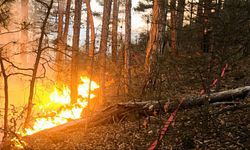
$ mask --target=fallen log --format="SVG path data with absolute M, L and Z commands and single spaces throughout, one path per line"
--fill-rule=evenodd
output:
M 88 123 L 88 127 L 92 127 L 112 121 L 113 117 L 122 116 L 135 111 L 139 112 L 146 111 L 152 106 L 156 108 L 162 107 L 167 103 L 169 103 L 166 112 L 173 112 L 179 102 L 177 101 L 170 102 L 165 100 L 160 100 L 162 101 L 151 101 L 139 102 L 133 103 L 135 102 L 120 103 L 110 106 L 102 111 L 98 112 L 87 119 Z M 246 87 L 242 87 L 234 89 L 211 94 L 210 97 L 206 96 L 206 95 L 198 97 L 189 97 L 185 98 L 181 106 L 180 105 L 180 109 L 192 108 L 192 107 L 204 105 L 207 101 L 210 104 L 221 102 L 233 101 L 234 100 L 239 99 L 243 99 L 250 94 L 250 86 L 244 86 Z M 50 133 L 50 134 L 68 130 L 76 130 L 80 127 L 83 127 L 86 123 L 86 119 L 78 119 L 80 120 L 75 120 L 65 124 L 49 129 L 36 133 L 37 134 L 43 134 Z

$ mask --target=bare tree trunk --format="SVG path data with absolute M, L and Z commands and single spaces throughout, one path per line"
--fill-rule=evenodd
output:
M 20 44 L 21 60 L 24 65 L 27 64 L 27 60 L 25 52 L 27 52 L 27 47 L 28 49 L 27 45 L 28 39 L 28 31 L 25 26 L 28 24 L 28 10 L 29 10 L 28 6 L 29 0 L 21 0 L 21 20 L 23 25 L 25 29 L 24 28 L 21 32 L 20 39 L 21 46 Z
M 70 14 L 71 0 L 67 0 L 66 8 L 65 15 L 65 22 L 63 36 L 64 51 L 66 54 L 67 46 L 68 32 L 69 28 L 70 18 Z
M 174 55 L 178 55 L 177 46 L 177 41 L 176 43 L 177 38 L 176 25 L 176 15 L 177 17 L 176 10 L 176 0 L 171 0 L 170 3 L 171 20 L 171 50 Z
M 159 36 L 158 39 L 159 43 L 158 44 L 159 48 L 158 46 L 158 52 L 161 57 L 164 57 L 165 56 L 165 52 L 168 47 L 166 35 L 165 30 L 166 30 L 167 20 L 168 7 L 165 7 L 168 5 L 168 1 L 170 0 L 160 0 L 160 6 L 159 4 L 160 12 L 159 17 L 160 23 L 158 24 L 159 28 L 158 35 Z
M 123 43 L 121 43 L 121 45 L 118 51 L 118 55 L 117 62 L 118 66 L 117 64 L 118 70 L 118 75 L 117 84 L 118 82 L 117 91 L 117 95 L 118 97 L 123 89 L 122 88 L 123 83 L 122 82 L 122 72 L 124 64 L 124 53 L 125 47 Z
M 7 76 L 6 72 L 2 58 L 2 55 L 0 51 L 0 60 L 1 70 L 4 82 L 4 93 L 5 101 L 4 116 L 4 132 L 3 141 L 6 140 L 6 139 L 8 135 L 8 109 L 9 101 L 8 86 L 8 74 Z
M 181 29 L 183 26 L 184 13 L 185 7 L 185 0 L 178 0 L 177 13 L 177 30 L 181 30 Z
M 61 64 L 62 59 L 63 55 L 63 47 L 64 49 L 63 42 L 63 38 L 62 40 L 63 36 L 62 37 L 63 33 L 63 24 L 64 8 L 64 0 L 58 0 L 58 26 L 57 43 L 57 48 L 56 59 L 57 69 L 58 73 L 57 71 L 57 75 L 56 77 L 58 82 L 60 83 L 62 80 L 62 74 L 60 70 L 62 69 Z
M 89 19 L 89 23 L 91 30 L 91 43 L 89 51 L 89 56 L 92 57 L 94 56 L 95 48 L 95 30 L 93 17 L 91 8 L 90 3 L 90 1 L 86 0 L 85 1 L 87 9 L 87 14 Z
M 185 0 L 178 0 L 177 13 L 177 22 L 176 20 L 177 26 L 176 24 L 177 28 L 177 51 L 181 50 L 180 49 L 181 41 L 181 37 L 180 39 L 181 35 L 183 26 L 184 13 L 185 5 Z
M 211 13 L 212 4 L 212 0 L 204 0 L 204 15 L 205 19 L 208 19 L 210 17 Z
M 210 40 L 208 28 L 209 28 L 209 18 L 211 15 L 211 8 L 212 0 L 204 0 L 204 14 L 202 19 L 203 23 L 203 45 L 202 43 L 203 47 L 203 52 L 209 52 L 210 48 L 210 44 L 209 40 Z
M 90 26 L 89 19 L 89 15 L 87 15 L 86 24 L 86 33 L 85 46 L 86 49 L 85 50 L 87 55 L 89 52 L 89 38 L 90 34 L 89 30 Z M 84 0 L 87 1 L 89 0 Z
M 202 50 L 202 46 L 203 40 L 202 40 L 203 38 L 203 25 L 202 27 L 203 21 L 203 12 L 204 4 L 204 0 L 199 0 L 197 8 L 197 12 L 196 23 L 198 29 L 197 40 L 199 45 L 197 46 L 200 47 Z
M 46 4 L 47 10 L 46 15 L 41 28 L 41 34 L 39 40 L 38 47 L 36 52 L 37 52 L 36 58 L 33 70 L 32 77 L 30 82 L 30 86 L 28 102 L 27 115 L 25 119 L 24 128 L 27 127 L 28 127 L 28 123 L 30 122 L 32 110 L 33 104 L 33 98 L 35 85 L 36 77 L 39 65 L 39 64 L 43 50 L 42 45 L 43 39 L 45 34 L 45 30 L 47 23 L 52 7 L 54 0 L 51 0 L 49 5 Z M 40 0 L 35 0 L 38 2 L 44 5 L 44 4 L 45 3 Z
M 115 64 L 117 60 L 117 50 L 118 44 L 117 40 L 118 32 L 117 34 L 118 26 L 118 16 L 119 8 L 119 4 L 118 0 L 114 0 L 113 3 L 113 11 L 112 26 L 112 60 Z
M 154 1 L 153 2 L 153 13 L 151 26 L 149 38 L 146 50 L 146 55 L 145 62 L 144 66 L 146 71 L 150 71 L 150 65 L 152 62 L 151 63 L 152 57 L 152 52 L 154 47 L 154 43 L 155 43 L 157 39 L 156 40 L 157 30 L 158 30 L 157 27 L 158 27 L 157 24 L 159 17 L 159 13 L 158 0 Z
M 166 44 L 166 41 L 167 43 L 165 36 L 166 18 L 166 12 L 167 14 L 166 7 L 166 1 L 164 0 L 155 0 L 153 3 L 153 15 L 150 32 L 149 39 L 149 40 L 147 44 L 146 52 L 145 65 L 144 63 L 145 70 L 149 72 L 150 70 L 151 65 L 155 64 L 156 58 L 158 54 L 164 55 L 164 47 L 169 44 Z
M 132 3 L 131 5 L 131 0 L 126 0 L 126 5 L 125 12 L 126 10 L 125 23 L 125 55 L 124 59 L 125 61 L 124 65 L 125 75 L 125 93 L 127 94 L 129 93 L 130 77 L 131 77 L 130 72 L 130 59 L 131 43 L 131 7 Z
M 73 33 L 72 50 L 71 70 L 71 103 L 75 103 L 77 102 L 78 92 L 77 88 L 78 84 L 78 64 L 79 46 L 80 31 L 81 21 L 81 12 L 82 0 L 75 0 L 75 9 Z
M 102 105 L 104 103 L 105 97 L 105 79 L 106 61 L 107 44 L 108 36 L 109 26 L 110 16 L 112 0 L 105 0 L 104 3 L 103 15 L 102 22 L 101 40 L 100 45 L 100 51 L 99 49 L 100 55 L 100 70 L 100 100 L 99 104 Z
M 201 24 L 202 22 L 203 10 L 203 6 L 204 0 L 199 0 L 198 4 L 197 13 L 197 22 Z

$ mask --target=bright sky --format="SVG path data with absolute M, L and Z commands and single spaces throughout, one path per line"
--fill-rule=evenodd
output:
M 146 26 L 144 22 L 141 17 L 141 13 L 140 15 L 139 13 L 134 11 L 133 8 L 132 9 L 132 15 L 131 19 L 133 20 L 131 20 L 132 26 L 132 32 L 136 34 L 140 32 L 140 31 L 144 31 L 146 30 L 145 28 Z M 92 10 L 98 12 L 102 13 L 103 11 L 103 7 L 99 5 L 96 1 L 97 0 L 92 0 L 91 3 Z M 132 0 L 132 6 L 133 7 L 136 7 L 139 1 L 140 0 Z M 97 25 L 101 24 L 101 21 L 100 20 L 95 20 L 96 27 L 97 26 L 99 26 Z M 123 19 L 125 19 L 124 17 L 123 15 Z M 121 15 L 120 17 L 122 17 Z
M 132 42 L 135 42 L 137 37 L 140 32 L 145 32 L 147 29 L 147 27 L 144 20 L 142 18 L 142 14 L 135 12 L 133 8 L 137 6 L 137 5 L 140 0 L 132 0 L 132 15 L 131 19 L 132 29 Z M 97 38 L 97 42 L 100 35 L 101 29 L 102 18 L 98 17 L 94 17 L 94 22 L 96 30 Z M 99 5 L 96 1 L 97 0 L 92 0 L 91 3 L 91 5 L 92 11 L 97 12 L 99 12 L 101 15 L 103 12 L 103 7 Z M 122 29 L 118 28 L 118 33 L 124 33 L 124 23 L 125 17 L 123 13 L 119 13 L 119 18 L 123 20 L 121 24 L 119 25 L 120 27 L 122 23 L 123 24 L 123 28 L 121 32 L 121 30 Z M 81 45 L 84 45 L 85 43 L 85 28 L 82 28 L 81 31 L 80 41 Z M 71 44 L 72 40 L 72 36 L 69 36 L 69 44 Z M 70 30 L 70 35 L 73 35 L 73 30 Z M 98 42 L 97 45 L 99 45 Z M 85 15 L 87 14 L 82 14 Z M 73 28 L 72 26 L 71 29 Z

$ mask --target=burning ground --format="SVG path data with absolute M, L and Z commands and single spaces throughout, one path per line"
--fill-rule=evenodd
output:
M 81 82 L 78 87 L 78 93 L 79 97 L 76 104 L 71 104 L 70 93 L 70 91 L 68 87 L 64 86 L 63 87 L 61 91 L 55 88 L 53 92 L 51 93 L 49 98 L 49 102 L 46 102 L 43 106 L 42 104 L 38 104 L 36 111 L 38 111 L 42 116 L 36 118 L 32 126 L 24 129 L 24 131 L 19 133 L 23 136 L 30 135 L 31 135 L 42 130 L 48 129 L 59 125 L 67 123 L 70 120 L 78 119 L 81 118 L 82 113 L 84 109 L 88 106 L 88 96 L 90 100 L 91 99 L 95 97 L 95 95 L 90 93 L 90 96 L 89 94 L 89 90 L 92 91 L 100 87 L 94 81 L 90 81 L 90 79 L 86 77 L 81 77 Z

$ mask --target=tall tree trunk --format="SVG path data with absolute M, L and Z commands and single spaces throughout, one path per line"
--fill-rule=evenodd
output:
M 212 4 L 212 0 L 204 0 L 204 15 L 205 19 L 208 19 L 209 18 L 211 14 Z
M 177 29 L 180 30 L 182 28 L 183 24 L 184 15 L 185 5 L 185 0 L 178 0 L 177 13 Z
M 145 63 L 144 66 L 146 71 L 148 72 L 150 71 L 150 67 L 156 63 L 156 58 L 158 54 L 162 55 L 163 56 L 165 52 L 165 46 L 167 46 L 168 45 L 165 37 L 166 18 L 167 11 L 166 7 L 167 1 L 163 0 L 155 0 L 153 3 L 153 14 L 150 32 L 149 39 L 147 44 L 146 53 Z
M 181 38 L 180 38 L 181 36 L 183 24 L 184 14 L 185 4 L 185 0 L 178 0 L 177 13 L 176 27 L 177 25 L 176 29 L 177 27 L 177 44 L 178 42 L 177 47 L 178 52 L 180 49 L 181 42 Z
M 29 96 L 28 100 L 27 115 L 25 119 L 24 128 L 28 127 L 28 123 L 30 122 L 32 110 L 33 104 L 33 97 L 34 93 L 35 85 L 36 78 L 39 65 L 39 64 L 43 50 L 42 46 L 43 42 L 43 39 L 45 34 L 45 30 L 48 20 L 53 4 L 54 0 L 51 0 L 49 6 L 48 4 L 46 15 L 41 28 L 41 34 L 39 40 L 38 47 L 36 52 L 37 52 L 35 63 L 33 68 L 32 77 L 30 83 Z M 35 0 L 38 1 L 36 2 L 43 3 L 43 2 L 39 0 Z
M 198 4 L 197 13 L 197 23 L 200 24 L 202 23 L 203 13 L 203 9 L 204 5 L 203 7 L 204 0 L 199 0 Z
M 27 64 L 27 60 L 25 52 L 27 52 L 27 47 L 28 49 L 27 45 L 28 39 L 28 31 L 25 26 L 28 24 L 28 10 L 29 10 L 28 6 L 29 0 L 21 0 L 21 19 L 23 26 L 24 24 L 25 30 L 24 28 L 21 32 L 20 39 L 21 46 L 20 44 L 21 60 L 24 65 Z
M 89 51 L 89 56 L 92 57 L 94 56 L 95 48 L 95 30 L 93 17 L 90 3 L 90 0 L 88 1 L 89 0 L 85 0 L 86 5 L 87 9 L 87 14 L 89 19 L 89 23 L 91 30 L 91 43 Z
M 160 4 L 159 6 L 160 10 L 160 14 L 159 19 L 160 23 L 158 24 L 159 28 L 158 34 L 159 38 L 158 36 L 159 43 L 157 44 L 159 45 L 158 49 L 159 49 L 158 51 L 161 57 L 164 57 L 165 55 L 166 48 L 168 48 L 167 40 L 165 31 L 166 30 L 167 20 L 168 7 L 165 6 L 168 5 L 169 0 L 160 0 Z
M 204 4 L 204 0 L 199 0 L 197 8 L 197 12 L 196 23 L 198 29 L 196 30 L 198 31 L 197 36 L 198 46 L 196 47 L 201 47 L 199 48 L 203 49 L 203 39 L 202 41 L 203 37 L 203 24 L 202 26 L 203 22 L 203 12 Z
M 4 132 L 3 141 L 6 140 L 6 139 L 8 135 L 8 109 L 9 101 L 8 86 L 8 75 L 6 73 L 5 66 L 4 68 L 4 63 L 3 61 L 1 51 L 0 54 L 0 58 L 1 72 L 3 77 L 4 85 L 4 93 L 5 101 L 4 116 Z
M 78 94 L 77 85 L 78 87 L 78 65 L 79 47 L 80 35 L 81 17 L 81 12 L 82 0 L 75 0 L 75 9 L 74 22 L 73 31 L 72 52 L 71 69 L 71 103 L 75 103 L 77 102 Z
M 174 55 L 178 55 L 177 46 L 177 41 L 176 43 L 177 38 L 176 25 L 176 15 L 177 17 L 176 8 L 176 0 L 171 0 L 170 3 L 171 20 L 171 50 Z
M 62 74 L 60 70 L 62 69 L 61 64 L 63 55 L 62 51 L 63 53 L 63 47 L 64 49 L 63 42 L 63 25 L 64 9 L 64 0 L 58 0 L 58 26 L 57 43 L 57 48 L 56 57 L 57 71 L 58 69 L 57 75 L 56 77 L 58 82 L 60 83 L 62 80 Z
M 70 12 L 71 4 L 71 0 L 67 0 L 65 15 L 65 22 L 63 36 L 64 51 L 64 53 L 68 53 L 66 52 L 67 48 L 67 44 L 68 34 L 70 19 Z
M 105 79 L 106 61 L 107 44 L 109 27 L 110 16 L 112 0 L 104 0 L 104 7 L 103 11 L 102 26 L 101 37 L 100 48 L 99 52 L 100 52 L 100 71 L 100 100 L 99 104 L 102 105 L 104 103 L 105 97 Z
M 85 0 L 87 11 L 88 18 L 90 27 L 91 27 L 91 44 L 89 52 L 89 56 L 91 59 L 90 67 L 89 76 L 90 74 L 89 79 L 90 77 L 89 87 L 88 100 L 87 98 L 88 102 L 90 101 L 91 91 L 91 86 L 93 73 L 94 61 L 95 44 L 95 30 L 93 18 L 90 2 L 90 0 Z M 86 129 L 87 127 L 87 122 L 85 127 Z M 89 107 L 87 107 L 87 110 L 89 110 Z
M 210 37 L 209 33 L 208 28 L 209 30 L 209 22 L 211 14 L 212 0 L 204 0 L 204 8 L 203 23 L 203 52 L 209 52 L 210 46 L 210 41 L 209 43 L 210 38 L 209 35 Z
M 86 24 L 86 32 L 85 45 L 86 50 L 85 48 L 86 51 L 86 54 L 90 53 L 89 52 L 89 38 L 90 34 L 89 30 L 90 26 L 89 19 L 89 15 L 87 15 Z M 89 0 L 84 0 L 87 1 Z
M 125 21 L 125 55 L 124 59 L 125 61 L 124 65 L 125 75 L 125 93 L 129 93 L 130 77 L 130 59 L 131 43 L 131 7 L 132 3 L 131 5 L 131 0 L 126 0 L 126 7 L 125 14 L 126 12 Z
M 113 11 L 112 26 L 112 60 L 115 64 L 117 60 L 117 50 L 118 44 L 117 40 L 118 32 L 117 34 L 118 26 L 118 16 L 119 8 L 119 4 L 118 0 L 114 0 L 113 3 Z

